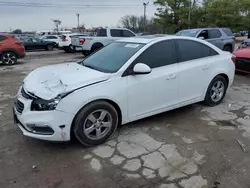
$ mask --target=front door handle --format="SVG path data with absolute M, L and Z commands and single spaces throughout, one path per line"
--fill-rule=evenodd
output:
M 206 64 L 208 65 L 206 65 L 201 69 L 205 70 L 211 67 L 209 66 L 211 65 Z
M 171 75 L 168 75 L 166 79 L 169 80 L 177 79 L 175 78 L 178 77 L 174 74 L 169 74 Z

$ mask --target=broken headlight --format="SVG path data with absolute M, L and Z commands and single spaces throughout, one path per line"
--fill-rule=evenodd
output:
M 32 102 L 31 107 L 31 111 L 48 111 L 55 110 L 57 106 L 61 99 L 61 97 L 59 96 L 55 98 L 50 100 L 46 100 L 39 98 L 36 99 Z

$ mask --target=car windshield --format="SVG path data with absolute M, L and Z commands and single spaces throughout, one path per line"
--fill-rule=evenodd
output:
M 117 72 L 134 54 L 144 46 L 144 44 L 136 43 L 115 42 L 103 48 L 92 55 L 85 59 L 81 62 L 79 63 L 81 64 L 92 69 L 94 69 L 102 72 L 111 73 Z
M 200 30 L 183 30 L 185 31 L 181 31 L 175 34 L 178 36 L 183 36 L 196 37 L 196 36 L 199 31 Z

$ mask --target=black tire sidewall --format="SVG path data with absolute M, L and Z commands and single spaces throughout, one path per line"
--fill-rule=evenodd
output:
M 116 109 L 110 104 L 104 101 L 97 101 L 99 102 L 94 102 L 88 105 L 81 110 L 80 111 L 76 117 L 73 127 L 74 134 L 75 136 L 83 145 L 88 146 L 94 146 L 99 145 L 103 143 L 114 134 L 118 125 L 118 115 Z M 84 134 L 82 125 L 83 126 L 86 119 L 89 114 L 93 112 L 94 111 L 99 110 L 102 109 L 106 110 L 111 114 L 113 122 L 112 121 L 112 126 L 109 132 L 106 136 L 99 140 L 92 140 L 87 137 L 85 134 Z
M 49 44 L 48 46 L 47 44 L 47 50 L 49 51 L 53 51 L 54 49 L 54 45 Z
M 93 45 L 91 49 L 91 53 L 93 53 L 97 51 L 102 48 L 103 48 L 103 45 L 99 44 L 94 44 L 96 45 Z
M 224 47 L 224 51 L 227 51 L 232 53 L 233 50 L 232 47 L 227 45 L 227 46 Z
M 215 106 L 221 103 L 223 100 L 227 92 L 228 86 L 227 80 L 222 76 L 218 75 L 220 76 L 217 76 L 213 79 L 209 85 L 208 90 L 207 88 L 206 96 L 204 101 L 206 105 L 213 106 Z M 212 99 L 210 93 L 213 86 L 217 81 L 222 81 L 224 85 L 225 89 L 224 93 L 222 97 L 219 101 L 215 102 Z
M 17 55 L 15 53 L 11 52 L 4 52 L 1 56 L 1 63 L 0 64 L 5 65 L 13 65 L 17 63 Z M 16 57 L 15 58 L 14 64 L 5 64 L 3 60 L 3 58 L 7 53 L 8 55 L 8 53 Z

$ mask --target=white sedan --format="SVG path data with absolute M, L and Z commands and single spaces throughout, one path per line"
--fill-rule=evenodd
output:
M 74 136 L 83 144 L 89 146 L 102 144 L 115 132 L 118 125 L 127 123 L 160 113 L 191 104 L 203 101 L 207 105 L 212 106 L 220 104 L 226 94 L 228 88 L 233 82 L 235 70 L 234 59 L 230 53 L 222 51 L 208 42 L 197 39 L 176 36 L 160 37 L 146 36 L 135 38 L 127 38 L 113 43 L 103 48 L 87 58 L 79 62 L 47 66 L 35 70 L 27 76 L 19 90 L 14 108 L 14 119 L 22 131 L 24 135 L 38 139 L 53 141 L 68 141 Z

